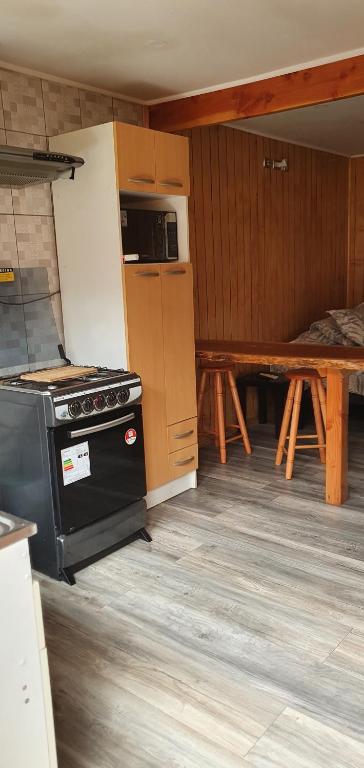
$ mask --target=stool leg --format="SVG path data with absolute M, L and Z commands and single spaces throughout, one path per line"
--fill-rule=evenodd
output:
M 315 422 L 316 426 L 316 431 L 318 439 L 318 443 L 321 445 L 325 445 L 325 437 L 321 411 L 319 398 L 317 384 L 316 380 L 311 380 L 311 393 L 314 415 Z M 326 459 L 326 455 L 325 448 L 321 447 L 319 450 L 321 462 L 325 463 Z
M 297 435 L 301 403 L 303 387 L 303 381 L 299 379 L 296 383 L 292 413 L 292 418 L 288 446 L 286 470 L 286 479 L 288 480 L 292 478 L 293 472 L 293 468 Z
M 279 436 L 278 445 L 276 456 L 276 465 L 279 466 L 282 462 L 287 435 L 292 412 L 296 383 L 293 379 L 289 385 L 282 421 L 280 432 Z
M 238 394 L 234 377 L 232 372 L 228 370 L 227 374 L 232 398 L 234 405 L 239 426 L 243 441 L 244 446 L 246 453 L 250 455 L 252 451 L 247 430 L 244 416 L 241 407 L 240 400 Z
M 206 386 L 207 376 L 207 371 L 203 369 L 201 376 L 199 391 L 198 396 L 198 403 L 197 412 L 198 422 L 199 424 L 201 418 L 203 405 L 204 395 Z
M 219 428 L 217 403 L 217 399 L 215 396 L 214 401 L 214 417 L 215 423 L 214 427 L 215 431 L 214 440 L 215 447 L 219 447 Z
M 223 393 L 222 374 L 218 372 L 215 375 L 215 391 L 216 403 L 218 426 L 218 433 L 220 453 L 220 462 L 226 465 L 226 444 L 224 410 Z
M 324 387 L 321 379 L 320 379 L 318 380 L 317 381 L 317 387 L 321 410 L 325 429 L 326 429 L 326 395 Z

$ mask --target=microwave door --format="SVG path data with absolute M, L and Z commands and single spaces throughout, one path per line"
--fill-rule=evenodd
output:
M 153 229 L 151 217 L 149 211 L 143 211 L 136 209 L 126 209 L 122 211 L 122 243 L 124 256 L 131 254 L 138 254 L 140 262 L 154 261 Z

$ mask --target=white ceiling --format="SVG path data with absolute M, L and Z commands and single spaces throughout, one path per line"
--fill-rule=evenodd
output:
M 364 154 L 364 95 L 311 107 L 307 107 L 275 114 L 241 120 L 229 123 L 231 127 L 277 139 L 283 140 L 348 156 L 360 155 Z
M 272 72 L 293 70 L 303 64 L 333 58 L 342 58 L 363 47 L 364 3 L 360 0 L 224 0 L 80 0 L 1 0 L 0 60 L 143 100 L 155 100 L 242 80 L 249 80 Z

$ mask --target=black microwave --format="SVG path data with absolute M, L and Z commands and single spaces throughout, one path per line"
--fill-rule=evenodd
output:
M 173 261 L 178 260 L 177 217 L 175 212 L 128 208 L 121 208 L 122 245 L 125 261 L 156 262 Z

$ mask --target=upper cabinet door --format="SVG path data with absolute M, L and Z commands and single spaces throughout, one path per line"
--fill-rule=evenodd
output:
M 117 162 L 118 182 L 119 189 L 137 192 L 156 192 L 155 142 L 155 138 L 156 132 L 145 128 L 124 123 L 116 123 Z
M 156 153 L 156 190 L 158 193 L 172 195 L 182 195 L 186 196 L 190 194 L 189 161 L 189 143 L 186 137 L 165 133 L 155 131 Z
M 164 349 L 165 381 L 165 387 L 167 426 L 192 418 L 196 416 L 196 383 L 195 360 L 194 325 L 192 267 L 191 263 L 175 262 L 175 264 L 161 264 Z

